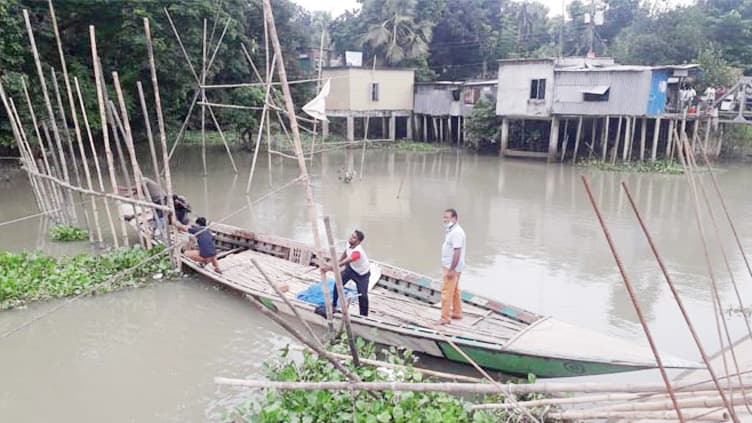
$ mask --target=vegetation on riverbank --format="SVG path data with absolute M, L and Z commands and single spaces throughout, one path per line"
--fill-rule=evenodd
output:
M 20 253 L 4 252 L 0 253 L 0 310 L 16 307 L 34 301 L 77 295 L 87 292 L 94 293 L 103 293 L 126 287 L 139 286 L 152 279 L 160 279 L 172 273 L 168 256 L 161 247 L 145 250 L 139 247 L 116 249 L 96 256 L 88 254 L 81 254 L 74 257 L 56 258 L 37 253 Z M 135 267 L 127 273 L 123 271 Z
M 364 392 L 312 391 L 282 391 L 268 390 L 229 411 L 225 417 L 225 421 L 240 422 L 276 423 L 287 422 L 347 422 L 370 423 L 390 422 L 403 423 L 436 422 L 471 422 L 524 421 L 524 417 L 517 416 L 515 412 L 506 410 L 492 411 L 470 411 L 468 400 L 473 399 L 467 396 L 461 398 L 444 393 L 418 392 L 385 392 L 378 394 L 378 400 Z M 326 360 L 307 350 L 303 352 L 302 360 L 293 358 L 288 349 L 284 349 L 279 359 L 265 363 L 269 379 L 273 381 L 303 381 L 312 382 L 344 380 L 344 376 Z M 405 370 L 396 370 L 366 366 L 356 368 L 349 362 L 344 363 L 365 382 L 389 381 L 410 382 L 422 382 L 427 380 L 411 366 L 418 360 L 409 350 L 398 350 L 393 347 L 379 352 L 378 358 L 375 346 L 358 338 L 357 343 L 361 358 L 376 359 L 386 362 L 406 366 Z M 344 354 L 349 352 L 346 342 L 331 345 L 330 350 Z M 502 402 L 501 398 L 495 396 L 484 400 Z M 521 394 L 517 400 L 534 399 Z
M 61 241 L 65 242 L 86 240 L 88 237 L 88 232 L 80 228 L 68 225 L 58 225 L 51 228 L 49 232 L 50 238 L 55 241 Z
M 658 160 L 654 162 L 646 161 L 624 162 L 619 162 L 613 163 L 596 159 L 577 161 L 576 166 L 586 168 L 607 171 L 642 173 L 652 173 L 676 175 L 683 174 L 683 170 L 680 164 L 672 160 Z

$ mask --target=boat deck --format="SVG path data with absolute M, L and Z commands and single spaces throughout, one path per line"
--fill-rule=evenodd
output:
M 289 291 L 285 294 L 292 303 L 303 301 L 296 299 L 296 294 L 306 289 L 312 284 L 320 283 L 316 267 L 299 264 L 252 250 L 247 250 L 238 253 L 227 255 L 219 260 L 223 275 L 217 275 L 219 279 L 225 279 L 237 288 L 259 291 L 274 295 L 273 291 L 250 259 L 255 259 L 270 278 L 277 283 L 284 282 L 289 286 Z M 412 326 L 424 328 L 435 328 L 435 322 L 440 318 L 440 305 L 424 302 L 389 291 L 376 285 L 369 293 L 369 318 L 388 324 L 400 326 Z M 529 325 L 505 317 L 496 313 L 465 303 L 463 307 L 463 319 L 453 320 L 452 324 L 440 327 L 441 332 L 449 336 L 467 337 L 480 341 L 496 344 L 504 344 Z M 357 301 L 353 301 L 350 305 L 349 310 L 354 319 L 359 318 Z

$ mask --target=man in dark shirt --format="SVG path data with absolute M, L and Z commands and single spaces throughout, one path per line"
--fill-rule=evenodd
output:
M 209 230 L 205 217 L 200 217 L 196 219 L 195 224 L 189 227 L 176 222 L 176 226 L 182 231 L 186 231 L 192 234 L 197 238 L 198 250 L 188 250 L 184 252 L 185 256 L 201 264 L 205 264 L 211 262 L 214 268 L 217 273 L 222 273 L 219 267 L 216 248 L 214 242 L 214 234 Z
M 187 225 L 189 222 L 188 214 L 192 211 L 190 205 L 185 197 L 181 195 L 173 194 L 173 200 L 177 221 L 185 225 Z

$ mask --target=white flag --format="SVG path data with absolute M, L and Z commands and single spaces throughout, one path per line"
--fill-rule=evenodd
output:
M 312 117 L 316 119 L 324 121 L 328 121 L 326 114 L 326 97 L 328 96 L 330 89 L 330 79 L 328 79 L 317 96 L 309 102 L 303 106 L 302 110 Z

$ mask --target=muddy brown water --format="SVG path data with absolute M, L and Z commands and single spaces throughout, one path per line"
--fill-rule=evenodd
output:
M 611 173 L 553 164 L 449 152 L 437 153 L 367 152 L 364 172 L 348 183 L 341 181 L 347 161 L 344 151 L 319 155 L 310 163 L 317 210 L 332 217 L 336 238 L 343 241 L 354 227 L 366 232 L 365 247 L 371 257 L 436 277 L 439 273 L 439 249 L 442 238 L 441 212 L 455 206 L 468 236 L 467 269 L 460 280 L 463 288 L 542 314 L 622 338 L 643 340 L 642 330 L 582 186 L 579 175 L 587 174 L 661 351 L 685 358 L 700 358 L 619 185 L 622 180 L 629 184 L 708 351 L 718 347 L 709 282 L 687 185 L 683 176 Z M 0 421 L 185 421 L 220 420 L 224 409 L 248 397 L 246 392 L 214 386 L 213 376 L 263 377 L 262 362 L 289 341 L 286 335 L 237 296 L 191 277 L 72 302 L 0 341 Z M 208 177 L 202 178 L 200 149 L 179 148 L 173 167 L 174 187 L 191 201 L 195 214 L 231 224 L 308 242 L 313 240 L 301 187 L 286 189 L 238 213 L 232 213 L 248 205 L 245 189 L 251 160 L 247 153 L 234 153 L 241 172 L 235 176 L 223 149 L 209 149 Z M 0 250 L 21 251 L 41 250 L 58 256 L 86 250 L 88 243 L 60 244 L 47 240 L 41 219 L 32 219 L 0 228 Z M 752 222 L 749 218 L 751 168 L 733 166 L 722 169 L 717 176 L 745 247 L 752 251 Z M 25 174 L 8 172 L 0 182 L 0 222 L 36 212 Z M 250 198 L 256 198 L 298 176 L 297 164 L 288 159 L 260 157 Z M 745 302 L 752 299 L 752 281 L 717 206 L 722 242 Z M 705 215 L 706 233 L 713 242 L 710 252 L 725 308 L 736 301 L 709 218 Z M 56 301 L 0 313 L 0 332 L 6 332 L 61 304 Z M 589 378 L 596 381 L 654 381 L 658 372 L 649 371 Z M 727 319 L 734 339 L 747 333 L 740 316 Z M 360 154 L 355 154 L 354 169 L 360 170 Z M 432 366 L 447 366 L 434 360 Z

